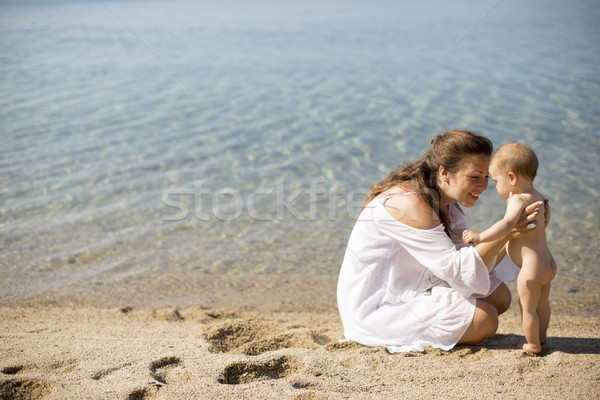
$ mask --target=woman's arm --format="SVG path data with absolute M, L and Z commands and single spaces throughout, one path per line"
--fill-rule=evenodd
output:
M 478 244 L 475 249 L 479 254 L 485 264 L 489 266 L 488 268 L 490 272 L 495 266 L 490 264 L 499 252 L 503 249 L 505 244 L 509 241 L 510 235 L 506 235 L 505 237 L 496 240 Z
M 496 255 L 502 250 L 504 246 L 510 239 L 524 237 L 531 233 L 535 227 L 535 220 L 539 211 L 539 208 L 543 203 L 536 202 L 524 208 L 520 214 L 518 221 L 512 230 L 503 237 L 492 241 L 479 244 L 475 248 L 486 265 L 489 265 Z

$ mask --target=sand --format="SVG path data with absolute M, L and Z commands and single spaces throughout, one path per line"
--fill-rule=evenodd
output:
M 600 320 L 585 307 L 570 306 L 565 302 L 552 317 L 548 343 L 540 356 L 530 356 L 517 347 L 523 340 L 517 307 L 513 306 L 501 318 L 498 334 L 477 346 L 460 346 L 448 352 L 430 348 L 421 353 L 389 354 L 383 347 L 366 347 L 353 342 L 340 342 L 343 336 L 342 326 L 335 309 L 317 312 L 244 311 L 203 306 L 151 308 L 90 306 L 69 304 L 39 304 L 0 306 L 0 398 L 5 399 L 289 399 L 354 399 L 491 398 L 528 399 L 532 398 L 589 399 L 600 398 Z

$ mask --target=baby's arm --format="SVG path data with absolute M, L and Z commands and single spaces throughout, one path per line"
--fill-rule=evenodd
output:
M 480 233 L 467 230 L 463 232 L 463 241 L 468 244 L 473 243 L 487 242 L 502 238 L 508 234 L 514 227 L 518 221 L 522 211 L 526 206 L 525 201 L 518 195 L 514 195 L 509 198 L 505 215 L 502 220 L 497 222 L 489 228 Z
M 480 235 L 478 232 L 471 230 L 464 230 L 463 233 L 463 242 L 467 244 L 472 244 L 472 243 L 476 244 L 480 243 Z

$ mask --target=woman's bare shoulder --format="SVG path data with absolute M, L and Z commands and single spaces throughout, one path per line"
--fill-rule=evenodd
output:
M 417 229 L 432 229 L 438 226 L 440 223 L 438 216 L 424 198 L 416 194 L 405 194 L 407 195 L 395 196 L 384 200 L 383 205 L 388 213 L 394 218 L 404 224 Z

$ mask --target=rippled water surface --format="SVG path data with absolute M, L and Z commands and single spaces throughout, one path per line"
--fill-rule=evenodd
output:
M 535 148 L 541 164 L 535 186 L 552 200 L 550 245 L 561 266 L 561 274 L 579 282 L 599 282 L 600 118 L 600 4 L 595 1 L 498 1 L 352 2 L 232 1 L 7 1 L 0 3 L 0 302 L 58 291 L 99 291 L 146 279 L 226 279 L 230 276 L 280 276 L 283 281 L 337 276 L 347 238 L 367 187 L 403 161 L 418 158 L 434 135 L 450 128 L 468 128 L 490 137 L 496 146 L 511 141 L 523 141 Z M 474 228 L 482 229 L 503 215 L 504 202 L 491 187 L 468 214 Z M 172 301 L 185 301 L 185 292 L 172 296 Z

